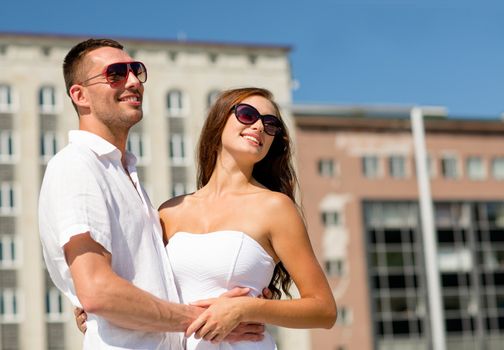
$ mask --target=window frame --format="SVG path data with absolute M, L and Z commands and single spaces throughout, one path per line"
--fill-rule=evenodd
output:
M 470 156 L 466 158 L 466 171 L 467 177 L 471 180 L 478 181 L 482 181 L 486 179 L 487 175 L 485 163 L 484 159 L 480 156 Z M 470 165 L 472 161 L 478 161 L 480 167 L 477 169 L 479 173 L 475 173 L 471 169 Z
M 18 103 L 17 96 L 14 90 L 10 84 L 6 83 L 0 83 L 0 113 L 12 113 L 17 111 L 18 107 Z
M 49 84 L 44 85 L 40 86 L 38 94 L 38 101 L 39 113 L 43 115 L 48 115 L 55 114 L 61 111 L 62 107 L 62 103 L 59 91 L 56 86 Z
M 182 118 L 187 116 L 189 112 L 189 103 L 187 95 L 183 91 L 179 89 L 173 89 L 168 91 L 166 95 L 166 110 L 169 117 L 177 118 L 181 117 Z
M 188 165 L 189 158 L 187 152 L 190 149 L 189 144 L 189 138 L 185 134 L 179 133 L 172 133 L 169 138 L 169 156 L 171 163 L 171 165 L 176 166 L 184 166 Z
M 21 238 L 16 235 L 10 234 L 0 234 L 0 270 L 5 269 L 11 269 L 20 267 L 23 260 L 21 255 L 23 250 L 22 247 Z
M 23 311 L 24 307 L 23 300 L 23 296 L 19 288 L 0 288 L 0 324 L 16 323 L 20 323 L 22 320 Z
M 327 158 L 320 158 L 317 163 L 317 167 L 318 175 L 322 177 L 329 178 L 331 178 L 335 176 L 337 171 L 337 163 L 333 160 L 335 159 Z
M 362 155 L 361 159 L 362 173 L 365 178 L 372 179 L 376 179 L 382 177 L 382 171 L 380 162 L 380 158 L 377 154 L 373 154 Z M 372 167 L 369 166 L 372 165 Z
M 18 187 L 15 183 L 8 181 L 0 182 L 0 215 L 14 215 L 18 212 L 19 206 L 19 202 Z M 9 203 L 9 206 L 4 205 L 5 203 Z
M 504 156 L 497 156 L 492 159 L 491 168 L 493 180 L 494 179 L 498 181 L 504 181 Z M 501 174 L 497 174 L 498 170 L 497 169 L 497 163 L 501 164 L 499 169 L 501 169 L 502 173 Z
M 441 173 L 444 179 L 453 180 L 459 179 L 461 177 L 459 157 L 455 155 L 450 154 L 446 154 L 441 157 Z M 446 162 L 453 162 L 453 168 L 447 167 L 450 164 Z M 448 170 L 454 170 L 454 173 L 449 172 Z
M 67 319 L 66 315 L 65 298 L 62 292 L 58 288 L 53 286 L 47 289 L 45 295 L 45 316 L 47 322 L 61 322 Z
M 143 133 L 139 132 L 130 132 L 128 138 L 126 145 L 126 149 L 130 152 L 134 154 L 137 159 L 139 165 L 145 165 L 149 163 L 150 159 L 150 149 L 147 135 Z
M 15 131 L 11 130 L 0 130 L 0 163 L 11 163 L 15 162 L 18 158 L 17 150 L 18 148 L 17 135 Z M 6 148 L 12 151 L 3 152 Z
M 40 149 L 39 154 L 42 162 L 47 163 L 60 149 L 60 145 L 62 144 L 60 136 L 56 132 L 52 131 L 42 131 L 40 137 Z M 49 148 L 52 152 L 49 153 L 45 152 Z
M 388 167 L 389 175 L 391 178 L 398 179 L 404 179 L 408 177 L 407 161 L 407 157 L 405 155 L 399 154 L 393 154 L 388 157 Z M 399 169 L 399 173 L 397 173 L 398 168 Z

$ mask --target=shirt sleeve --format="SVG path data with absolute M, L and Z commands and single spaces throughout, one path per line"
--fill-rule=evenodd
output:
M 111 252 L 111 219 L 107 197 L 107 192 L 99 178 L 100 174 L 94 165 L 78 157 L 62 159 L 55 160 L 54 164 L 49 164 L 46 174 L 47 190 L 50 195 L 46 203 L 51 222 L 56 233 L 59 246 L 63 247 L 73 236 L 88 232 L 95 241 L 104 247 L 107 251 Z

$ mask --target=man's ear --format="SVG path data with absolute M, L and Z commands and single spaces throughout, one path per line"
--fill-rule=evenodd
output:
M 79 107 L 87 107 L 89 106 L 87 98 L 85 91 L 85 89 L 80 85 L 75 84 L 71 86 L 69 90 L 69 94 L 74 104 Z

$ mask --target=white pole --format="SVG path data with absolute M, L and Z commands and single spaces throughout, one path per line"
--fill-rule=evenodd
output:
M 411 120 L 414 143 L 416 167 L 416 171 L 418 186 L 421 219 L 424 247 L 424 255 L 426 271 L 427 288 L 430 322 L 430 328 L 432 336 L 433 350 L 446 350 L 443 302 L 441 302 L 441 297 L 440 279 L 438 270 L 437 237 L 434 222 L 434 213 L 430 187 L 429 176 L 427 166 L 427 158 L 422 110 L 418 106 L 411 109 Z

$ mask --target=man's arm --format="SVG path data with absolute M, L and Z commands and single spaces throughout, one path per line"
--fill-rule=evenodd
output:
M 168 302 L 140 289 L 116 274 L 111 267 L 111 254 L 99 244 L 90 237 L 89 232 L 74 236 L 64 247 L 65 256 L 73 279 L 77 296 L 86 312 L 95 314 L 120 327 L 137 330 L 166 332 L 185 331 L 189 324 L 201 313 L 203 309 L 192 306 Z

